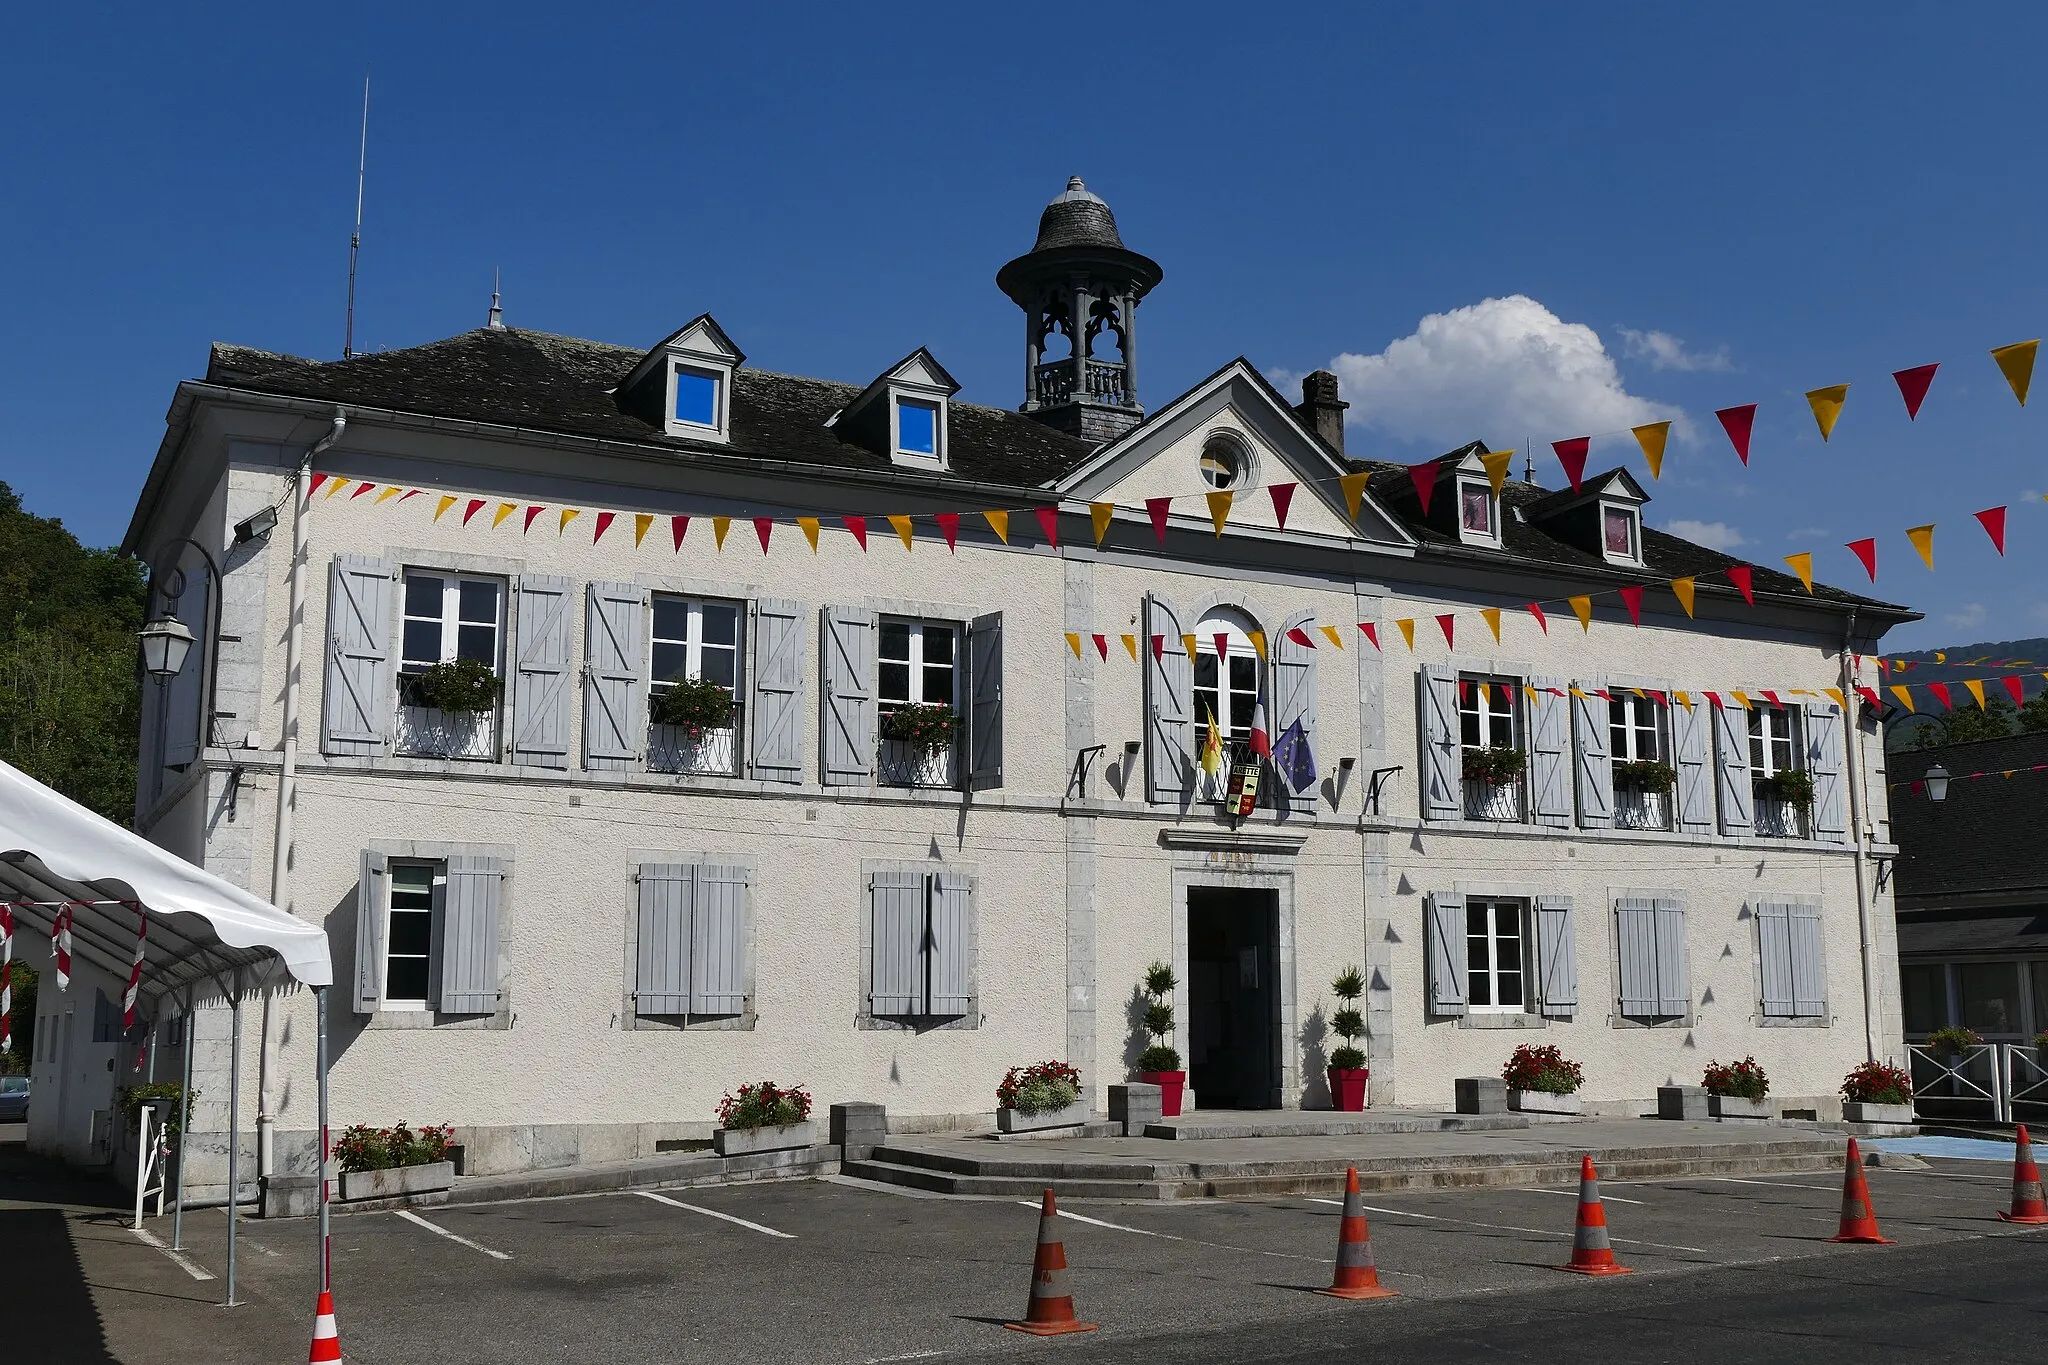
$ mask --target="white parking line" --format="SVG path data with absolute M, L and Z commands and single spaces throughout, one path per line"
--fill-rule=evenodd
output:
M 1063 1209 L 1058 1209 L 1057 1216 L 1098 1227 L 1200 1246 L 1279 1258 L 1328 1263 L 1331 1258 L 1237 1246 L 1118 1224 L 1085 1216 Z M 1036 1209 L 1042 1208 L 1039 1201 L 1017 1200 L 1018 1206 Z M 1412 1273 L 1383 1270 L 1382 1274 L 1409 1274 L 1413 1278 L 1423 1278 Z
M 1746 1185 L 1810 1190 L 1840 1195 L 1842 1189 L 1841 1185 L 1821 1186 L 1792 1182 L 1758 1180 L 1729 1177 L 1706 1176 L 1690 1177 L 1695 1180 L 1719 1183 L 1733 1183 Z
M 505 1261 L 512 1259 L 510 1255 L 490 1248 L 435 1224 L 407 1210 L 397 1210 L 396 1216 L 455 1242 L 464 1245 L 498 1260 Z
M 1413 1219 L 1451 1223 L 1494 1230 L 1503 1230 L 1550 1237 L 1575 1238 L 1575 1232 L 1563 1232 L 1553 1229 L 1533 1229 L 1509 1225 L 1499 1225 L 1443 1216 L 1426 1215 L 1376 1206 L 1361 1205 L 1366 1211 Z M 1610 1232 L 1611 1242 L 1706 1255 L 1715 1254 L 1707 1249 L 1615 1236 Z M 1309 1202 L 1342 1207 L 1343 1200 L 1310 1197 Z
M 1578 1199 L 1579 1192 L 1575 1190 L 1558 1189 L 1539 1187 L 1529 1187 L 1515 1192 L 1527 1192 L 1549 1194 Z M 1626 1198 L 1608 1193 L 1603 1189 L 1602 1196 L 1603 1202 L 1623 1203 L 1642 1206 L 1645 1202 Z
M 765 1235 L 792 1240 L 797 1240 L 795 1235 L 784 1232 L 725 1213 L 673 1199 L 651 1191 L 640 1190 L 633 1193 L 666 1205 L 700 1214 L 731 1223 Z
M 175 1251 L 148 1230 L 130 1228 L 135 1235 L 146 1244 L 162 1252 L 172 1261 L 197 1281 L 211 1281 L 216 1277 L 200 1267 L 179 1251 Z

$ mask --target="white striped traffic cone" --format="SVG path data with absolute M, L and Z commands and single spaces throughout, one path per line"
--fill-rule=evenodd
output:
M 322 1362 L 340 1362 L 343 1357 L 338 1335 L 331 1293 L 324 1289 L 318 1296 L 315 1321 L 309 1356 L 309 1365 L 318 1365 Z

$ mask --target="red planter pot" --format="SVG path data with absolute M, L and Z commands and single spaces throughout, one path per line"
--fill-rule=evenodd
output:
M 1346 1112 L 1361 1112 L 1365 1109 L 1366 1089 L 1369 1076 L 1369 1068 L 1344 1069 L 1329 1067 L 1326 1072 L 1335 1110 Z
M 1162 1115 L 1168 1118 L 1181 1116 L 1182 1111 L 1183 1095 L 1187 1072 L 1183 1071 L 1159 1072 L 1140 1071 L 1137 1078 L 1141 1083 L 1155 1085 L 1161 1089 Z

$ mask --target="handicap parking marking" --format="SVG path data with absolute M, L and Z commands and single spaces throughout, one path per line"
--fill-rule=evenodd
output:
M 1547 1237 L 1576 1238 L 1576 1232 L 1551 1229 L 1534 1229 L 1509 1225 L 1501 1225 L 1443 1216 L 1422 1214 L 1370 1205 L 1360 1205 L 1366 1211 L 1398 1217 L 1456 1224 L 1493 1230 L 1510 1231 Z M 1612 1235 L 1610 1230 L 1610 1241 L 1617 1243 L 1706 1255 L 1716 1255 L 1708 1249 L 1649 1241 Z M 1344 1200 L 1310 1197 L 1309 1202 L 1342 1207 Z
M 769 1236 L 789 1240 L 797 1240 L 796 1235 L 781 1231 L 726 1213 L 674 1199 L 652 1191 L 637 1190 L 632 1193 L 659 1203 L 717 1219 Z
M 136 1237 L 146 1244 L 160 1251 L 196 1281 L 210 1281 L 217 1278 L 201 1267 L 180 1251 L 174 1250 L 147 1229 L 130 1228 Z
M 438 1225 L 408 1210 L 397 1210 L 396 1216 L 443 1237 L 501 1261 L 508 1261 L 512 1259 L 509 1254 L 490 1248 Z

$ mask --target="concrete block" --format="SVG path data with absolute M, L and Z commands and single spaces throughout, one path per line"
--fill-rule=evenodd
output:
M 536 1169 L 580 1165 L 581 1126 L 572 1124 L 556 1125 L 533 1125 L 532 1130 L 532 1164 Z
M 844 1148 L 846 1160 L 863 1160 L 871 1156 L 875 1148 L 884 1145 L 887 1139 L 887 1115 L 885 1105 L 869 1102 L 849 1102 L 831 1105 L 827 1140 L 832 1144 Z
M 1108 1110 L 1110 1119 L 1121 1125 L 1123 1136 L 1143 1136 L 1147 1124 L 1160 1122 L 1163 1117 L 1161 1086 L 1144 1083 L 1129 1083 L 1108 1086 Z
M 1462 1077 L 1454 1079 L 1455 1111 L 1461 1114 L 1503 1114 L 1508 1112 L 1507 1092 L 1504 1080 L 1497 1076 Z
M 266 1219 L 313 1216 L 318 1210 L 318 1179 L 314 1176 L 295 1176 L 273 1175 L 260 1180 L 260 1216 Z
M 1687 1085 L 1671 1085 L 1657 1087 L 1657 1117 L 1666 1120 L 1704 1120 L 1709 1118 L 1708 1097 L 1703 1087 Z

